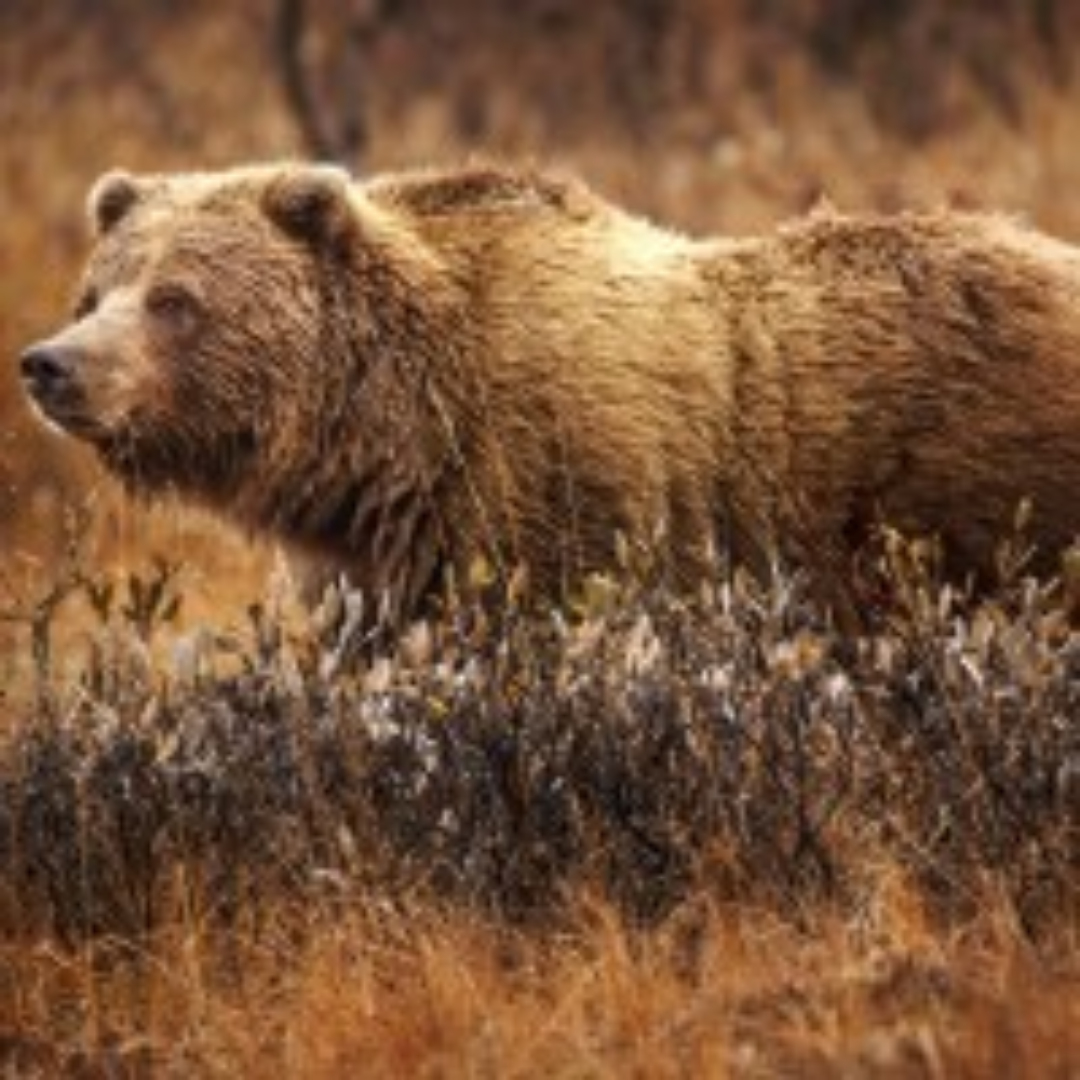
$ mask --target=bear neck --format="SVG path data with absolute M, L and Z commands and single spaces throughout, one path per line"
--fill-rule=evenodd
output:
M 417 290 L 380 285 L 378 305 L 365 303 L 360 289 L 372 289 L 371 267 L 352 290 L 326 297 L 320 349 L 321 386 L 301 400 L 287 418 L 276 418 L 261 467 L 262 475 L 231 507 L 250 526 L 285 543 L 286 547 L 317 564 L 333 566 L 380 607 L 383 617 L 397 621 L 415 611 L 440 583 L 447 559 L 450 518 L 457 504 L 452 491 L 468 436 L 460 421 L 468 410 L 460 403 L 470 397 L 469 382 L 448 346 L 444 312 Z

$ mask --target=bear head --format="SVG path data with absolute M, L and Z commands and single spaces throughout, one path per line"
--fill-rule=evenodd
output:
M 132 490 L 152 495 L 171 489 L 201 496 L 212 504 L 233 500 L 259 460 L 272 458 L 283 440 L 295 447 L 333 395 L 341 396 L 377 332 L 359 280 L 379 264 L 378 216 L 342 170 L 321 166 L 286 165 L 244 168 L 218 173 L 138 177 L 114 171 L 98 180 L 88 200 L 95 244 L 79 290 L 70 326 L 21 355 L 21 376 L 37 411 L 53 426 L 92 444 Z

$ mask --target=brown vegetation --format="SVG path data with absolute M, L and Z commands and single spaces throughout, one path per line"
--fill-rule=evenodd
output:
M 1080 1067 L 1079 656 L 1056 597 L 1010 576 L 1001 594 L 975 604 L 939 588 L 922 555 L 898 545 L 885 553 L 901 606 L 864 642 L 839 637 L 785 575 L 763 590 L 735 578 L 687 607 L 642 584 L 618 591 L 601 581 L 580 610 L 538 625 L 466 597 L 384 663 L 352 665 L 355 597 L 312 623 L 261 590 L 269 558 L 186 513 L 125 507 L 88 464 L 30 424 L 9 363 L 0 372 L 0 591 L 0 1067 L 16 1075 L 720 1075 L 1073 1076 Z M 477 149 L 558 159 L 616 198 L 700 230 L 750 232 L 829 195 L 846 208 L 958 202 L 1020 211 L 1065 238 L 1080 239 L 1075 12 L 1064 1 L 975 5 L 780 2 L 599 5 L 389 0 L 350 7 L 352 25 L 332 25 L 335 5 L 308 4 L 298 74 L 336 141 L 352 122 L 339 94 L 362 89 L 362 133 L 330 149 L 359 152 L 365 169 L 441 160 Z M 302 131 L 282 82 L 278 8 L 254 4 L 14 2 L 0 8 L 0 348 L 8 358 L 54 323 L 84 248 L 81 204 L 88 180 L 112 165 L 161 170 L 302 153 Z M 95 488 L 94 527 L 64 519 Z
M 372 1075 L 541 1072 L 680 1075 L 829 1075 L 838 1068 L 895 1074 L 1068 1075 L 1076 1059 L 1080 871 L 1080 654 L 1055 597 L 1021 582 L 977 606 L 935 586 L 917 552 L 897 543 L 887 568 L 906 606 L 885 631 L 856 645 L 828 629 L 792 579 L 762 591 L 741 575 L 687 605 L 643 584 L 622 591 L 597 579 L 583 610 L 543 621 L 476 597 L 459 599 L 381 660 L 356 664 L 363 597 L 334 595 L 314 620 L 292 616 L 271 596 L 235 634 L 181 636 L 156 663 L 153 644 L 172 619 L 178 594 L 170 566 L 131 579 L 123 590 L 89 576 L 78 585 L 95 614 L 75 685 L 57 676 L 38 648 L 36 694 L 0 755 L 0 927 L 11 978 L 0 1001 L 9 1059 L 19 1067 L 159 1068 L 200 1073 L 342 1075 L 362 1060 Z

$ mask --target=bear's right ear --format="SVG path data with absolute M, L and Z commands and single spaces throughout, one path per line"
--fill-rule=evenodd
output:
M 107 173 L 100 177 L 93 187 L 88 200 L 88 213 L 97 235 L 103 235 L 113 228 L 132 208 L 140 200 L 141 190 L 139 182 L 131 175 L 123 171 L 116 170 Z
M 264 193 L 262 203 L 264 210 L 271 220 L 288 235 L 323 250 L 341 250 L 354 232 L 356 221 L 349 197 L 349 176 L 344 170 L 330 166 L 312 166 L 285 172 L 271 180 Z

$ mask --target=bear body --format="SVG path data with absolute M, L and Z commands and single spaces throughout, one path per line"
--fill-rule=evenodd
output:
M 877 520 L 939 536 L 957 571 L 985 573 L 1022 500 L 1030 500 L 1042 569 L 1080 533 L 1080 251 L 995 216 L 941 214 L 851 217 L 822 212 L 759 239 L 693 240 L 658 228 L 607 203 L 576 182 L 490 167 L 394 175 L 358 184 L 332 168 L 282 164 L 202 174 L 103 177 L 90 198 L 97 236 L 73 324 L 22 357 L 27 389 L 47 419 L 89 442 L 134 492 L 191 497 L 282 543 L 321 571 L 343 574 L 379 600 L 394 623 L 417 613 L 451 570 L 461 573 L 479 556 L 504 573 L 521 567 L 541 595 L 563 596 L 584 573 L 613 566 L 625 541 L 642 546 L 682 586 L 704 574 L 718 551 L 759 567 L 777 550 L 812 559 L 857 549 Z

